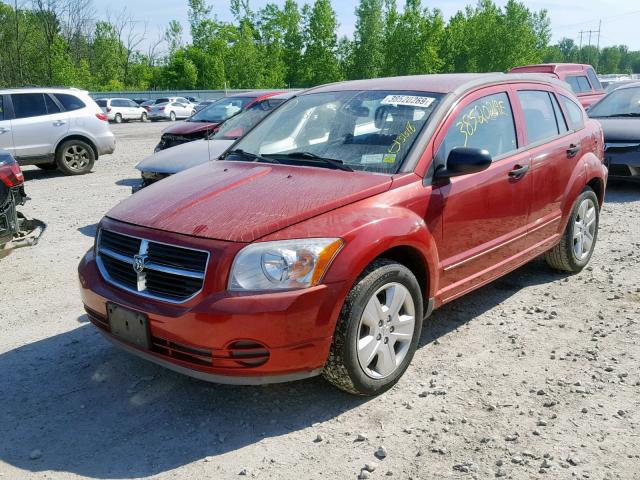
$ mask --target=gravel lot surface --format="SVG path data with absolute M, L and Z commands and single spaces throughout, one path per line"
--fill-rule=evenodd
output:
M 78 295 L 76 264 L 92 243 L 96 224 L 112 205 L 129 196 L 131 182 L 138 177 L 133 165 L 151 152 L 165 124 L 132 124 L 112 126 L 118 138 L 117 154 L 100 159 L 91 175 L 73 178 L 26 167 L 27 193 L 34 199 L 22 210 L 50 225 L 38 247 L 17 251 L 2 261 L 0 316 L 0 478 L 183 478 L 339 479 L 376 478 L 424 479 L 463 478 L 640 479 L 640 185 L 610 184 L 602 216 L 599 240 L 590 268 L 575 276 L 552 273 L 540 259 L 436 312 L 426 325 L 412 366 L 394 389 L 378 398 L 362 399 L 343 394 L 319 379 L 265 387 L 218 386 L 187 378 L 126 354 L 107 343 L 87 321 Z

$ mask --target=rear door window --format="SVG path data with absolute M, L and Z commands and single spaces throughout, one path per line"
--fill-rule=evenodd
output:
M 46 94 L 44 94 L 45 102 L 47 109 L 48 114 L 51 114 L 60 113 L 61 111 L 60 107 L 55 102 L 51 97 L 50 95 Z
M 11 97 L 13 103 L 15 118 L 17 119 L 34 117 L 47 115 L 48 113 L 43 93 L 22 93 L 20 94 L 12 94 Z
M 552 100 L 553 107 L 557 122 L 559 133 L 562 134 L 569 130 L 565 119 L 557 99 L 554 94 L 550 94 L 551 102 Z
M 528 143 L 531 144 L 555 137 L 559 134 L 559 128 L 558 123 L 550 95 L 547 91 L 540 91 L 531 90 L 527 91 L 518 91 L 518 95 L 524 115 L 528 139 Z
M 437 155 L 438 163 L 444 164 L 451 150 L 456 147 L 465 147 L 485 149 L 495 158 L 504 155 L 517 149 L 516 133 L 513 114 L 507 93 L 498 93 L 481 98 L 467 105 L 454 121 L 440 147 Z
M 568 121 L 570 128 L 575 131 L 582 129 L 584 126 L 584 116 L 582 108 L 576 104 L 573 100 L 563 95 L 560 95 L 561 102 L 562 102 L 569 116 Z
M 66 111 L 73 111 L 81 109 L 86 106 L 82 100 L 75 96 L 70 94 L 55 94 L 56 99 L 62 104 Z M 106 100 L 99 100 L 95 103 L 102 107 L 106 107 Z

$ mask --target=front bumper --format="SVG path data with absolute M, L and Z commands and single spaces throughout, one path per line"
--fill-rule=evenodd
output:
M 226 278 L 216 279 L 209 278 L 212 271 L 227 271 L 232 258 L 223 262 L 219 252 L 212 251 L 212 258 L 219 258 L 219 264 L 209 268 L 203 291 L 185 304 L 177 305 L 142 297 L 109 284 L 100 275 L 93 252 L 89 251 L 79 265 L 81 296 L 90 320 L 114 343 L 133 353 L 172 369 L 195 377 L 220 383 L 262 384 L 294 380 L 319 374 L 326 360 L 331 344 L 333 331 L 342 303 L 336 300 L 343 288 L 342 283 L 323 285 L 303 290 L 259 294 L 231 292 L 218 288 L 226 283 Z M 144 349 L 111 336 L 107 317 L 107 301 L 148 315 L 152 348 Z
M 615 144 L 611 143 L 606 145 L 605 156 L 605 162 L 609 171 L 609 178 L 618 179 L 640 180 L 640 144 Z

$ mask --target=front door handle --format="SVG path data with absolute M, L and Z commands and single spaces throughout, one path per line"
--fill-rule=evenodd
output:
M 0 127 L 0 134 L 4 134 L 5 133 L 10 132 L 10 129 L 4 127 Z
M 509 177 L 516 179 L 520 179 L 521 178 L 527 173 L 529 169 L 529 165 L 520 166 L 522 165 L 515 165 L 513 169 L 508 173 Z
M 54 126 L 61 126 L 66 124 L 67 123 L 66 121 L 58 120 L 53 123 Z
M 571 144 L 569 148 L 567 150 L 567 154 L 568 158 L 570 158 L 574 157 L 578 154 L 581 149 L 581 148 L 579 145 Z

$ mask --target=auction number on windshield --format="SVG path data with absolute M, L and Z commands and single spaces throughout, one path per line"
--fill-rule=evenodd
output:
M 464 147 L 466 147 L 469 139 L 477 132 L 480 127 L 489 125 L 495 120 L 502 116 L 507 116 L 504 100 L 487 100 L 474 106 L 460 118 L 456 125 L 460 132 L 464 137 Z

